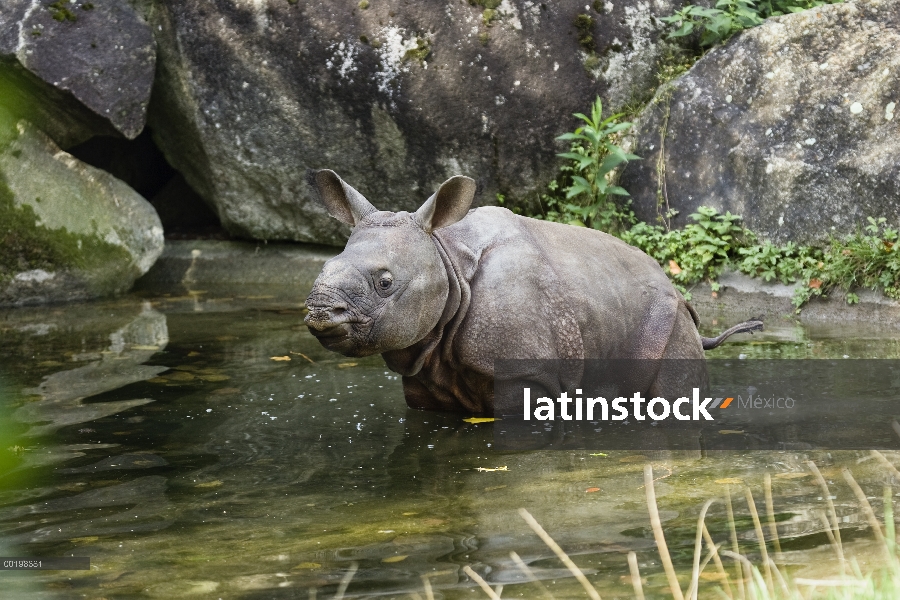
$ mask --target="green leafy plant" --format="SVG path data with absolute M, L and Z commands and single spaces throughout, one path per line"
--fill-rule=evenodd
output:
M 708 207 L 699 207 L 698 212 L 691 215 L 693 221 L 683 229 L 665 230 L 662 226 L 638 223 L 620 235 L 623 241 L 639 248 L 655 259 L 684 293 L 686 286 L 704 279 L 713 280 L 732 259 L 736 250 L 742 246 L 749 234 L 740 224 L 740 218 L 728 212 L 723 215 Z
M 590 117 L 578 112 L 574 115 L 586 123 L 574 131 L 561 135 L 556 139 L 573 142 L 570 151 L 557 155 L 571 160 L 568 185 L 564 188 L 566 201 L 579 200 L 578 204 L 569 202 L 560 206 L 576 223 L 613 232 L 629 227 L 635 220 L 628 207 L 619 205 L 612 196 L 629 196 L 627 191 L 611 182 L 611 175 L 621 163 L 640 157 L 626 152 L 615 143 L 619 135 L 633 125 L 629 122 L 618 122 L 621 113 L 602 119 L 602 103 L 599 96 L 593 104 Z
M 684 7 L 671 16 L 662 18 L 663 21 L 677 28 L 668 35 L 669 39 L 689 36 L 697 31 L 700 31 L 700 46 L 707 47 L 722 43 L 741 30 L 759 25 L 767 18 L 801 11 L 826 4 L 838 3 L 843 0 L 717 0 L 714 9 L 691 4 Z
M 858 232 L 842 240 L 832 239 L 828 246 L 821 254 L 821 259 L 813 265 L 806 265 L 801 270 L 800 280 L 805 284 L 798 288 L 794 296 L 794 304 L 798 308 L 813 297 L 824 296 L 837 289 L 844 290 L 846 299 L 849 304 L 857 303 L 860 299 L 853 289 L 881 290 L 889 298 L 900 299 L 900 251 L 897 246 L 899 230 L 888 226 L 885 218 L 868 218 L 868 225 Z
M 822 253 L 821 249 L 805 246 L 799 246 L 790 241 L 785 246 L 778 246 L 768 241 L 737 248 L 736 268 L 740 271 L 749 275 L 760 278 L 767 282 L 777 280 L 784 284 L 795 283 L 807 270 L 816 268 L 822 260 Z

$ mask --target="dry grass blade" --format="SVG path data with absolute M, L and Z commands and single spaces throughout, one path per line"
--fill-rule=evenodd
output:
M 775 562 L 770 559 L 769 561 L 772 570 L 775 574 L 785 598 L 790 598 L 790 591 L 786 582 Z
M 714 543 L 708 530 L 704 522 L 703 529 L 703 535 L 705 542 L 710 550 L 713 554 L 713 559 L 717 569 L 725 584 L 725 592 L 729 599 L 733 600 L 733 594 L 729 580 L 729 577 L 721 560 L 718 550 L 719 546 Z
M 601 600 L 600 595 L 587 579 L 584 574 L 562 549 L 546 532 L 528 511 L 521 507 L 518 511 L 520 515 L 532 529 L 557 556 L 582 585 L 592 600 Z
M 519 556 L 516 552 L 511 552 L 510 556 L 517 566 L 525 575 L 529 582 L 533 583 L 540 588 L 543 595 L 550 600 L 555 600 L 548 588 L 535 576 L 533 572 L 523 560 Z
M 694 556 L 691 579 L 688 596 L 689 599 L 696 599 L 699 585 L 700 560 L 702 549 L 703 533 L 705 526 L 705 519 L 708 509 L 717 500 L 709 499 L 703 506 L 699 515 L 695 539 Z
M 710 549 L 705 559 L 698 566 L 698 578 L 696 582 L 692 582 L 691 587 L 689 590 L 688 597 L 696 600 L 698 598 L 699 588 L 699 575 L 702 574 L 708 564 L 712 559 L 714 555 L 717 555 L 718 551 L 718 546 L 712 546 Z
M 897 481 L 900 481 L 900 471 L 880 452 L 876 450 L 871 450 L 871 454 L 886 468 Z
M 430 579 L 427 574 L 422 576 L 423 585 L 426 596 L 426 600 L 434 600 L 434 596 L 432 587 L 430 583 Z
M 770 473 L 766 473 L 764 478 L 765 490 L 765 498 L 767 514 L 767 518 L 771 534 L 776 556 L 780 556 L 782 552 L 776 523 L 774 515 L 774 507 L 772 489 L 772 481 Z
M 630 551 L 627 556 L 633 589 L 637 600 L 645 600 L 643 592 L 641 579 L 635 551 Z
M 352 561 L 350 568 L 341 580 L 333 600 L 342 600 L 346 591 L 346 590 L 358 569 L 358 563 Z
M 730 551 L 725 550 L 721 550 L 721 554 L 737 561 L 741 564 L 746 568 L 748 573 L 752 573 L 753 569 L 753 565 L 747 558 L 740 554 Z
M 864 493 L 848 469 L 844 468 L 841 473 L 853 491 L 868 522 L 878 543 L 883 548 L 889 565 L 894 559 L 889 550 L 880 524 L 877 519 L 873 510 Z
M 730 491 L 730 486 L 726 486 L 726 504 L 732 548 L 731 552 L 736 556 L 740 556 L 739 544 L 737 536 L 734 516 Z M 735 558 L 736 581 L 741 600 L 745 599 L 745 595 L 744 576 L 742 572 L 743 563 Z
M 839 560 L 843 566 L 845 560 L 838 523 L 836 511 L 826 482 L 814 462 L 807 460 L 807 465 L 813 473 L 821 489 L 828 508 L 830 512 L 831 520 L 831 529 L 835 542 Z
M 652 468 L 650 464 L 644 466 L 644 484 L 651 524 L 654 536 L 672 594 L 676 600 L 685 600 L 673 566 L 663 532 L 657 506 Z
M 478 584 L 491 600 L 502 600 L 487 583 L 473 570 L 468 566 L 464 566 L 463 571 Z
M 761 555 L 761 559 L 764 565 L 766 583 L 770 593 L 774 593 L 774 587 L 765 538 L 754 500 L 751 491 L 748 486 L 745 490 L 745 495 L 754 525 L 755 530 Z
M 827 516 L 823 510 L 818 510 L 816 513 L 823 525 L 826 534 L 839 560 L 842 560 L 842 554 L 833 534 L 831 526 L 828 520 Z

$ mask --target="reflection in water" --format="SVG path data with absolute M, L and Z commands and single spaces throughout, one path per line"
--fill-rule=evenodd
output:
M 427 574 L 439 598 L 481 597 L 461 569 L 468 564 L 492 585 L 507 585 L 506 597 L 534 596 L 509 554 L 515 550 L 559 599 L 584 597 L 583 590 L 515 512 L 528 508 L 606 596 L 630 596 L 625 555 L 636 550 L 650 590 L 660 593 L 665 587 L 644 505 L 643 464 L 654 464 L 661 514 L 676 564 L 689 570 L 696 517 L 702 503 L 733 486 L 742 547 L 751 554 L 756 543 L 741 487 L 749 484 L 761 506 L 763 474 L 771 474 L 784 558 L 801 574 L 820 575 L 830 559 L 819 515 L 822 495 L 803 462 L 814 458 L 833 486 L 848 545 L 864 546 L 867 533 L 855 534 L 859 511 L 851 492 L 838 485 L 841 467 L 849 464 L 862 484 L 878 491 L 885 476 L 863 453 L 757 452 L 496 451 L 490 423 L 464 423 L 463 416 L 407 410 L 398 379 L 377 357 L 350 360 L 329 353 L 307 334 L 300 305 L 278 293 L 247 298 L 198 293 L 178 298 L 154 298 L 149 305 L 132 299 L 58 309 L 33 309 L 0 313 L 0 362 L 14 391 L 7 401 L 23 452 L 13 469 L 34 474 L 31 480 L 0 491 L 0 537 L 26 555 L 91 555 L 93 571 L 27 575 L 51 596 L 102 593 L 108 597 L 198 595 L 202 597 L 254 598 L 332 596 L 347 573 L 357 567 L 346 597 L 399 597 L 422 592 L 421 576 Z M 722 348 L 719 357 L 897 357 L 900 344 L 855 330 L 853 337 L 816 334 L 790 325 Z M 714 539 L 728 539 L 722 503 L 715 505 L 707 521 Z

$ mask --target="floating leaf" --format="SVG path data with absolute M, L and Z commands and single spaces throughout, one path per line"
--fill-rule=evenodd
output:
M 291 360 L 290 356 L 275 356 L 271 357 L 271 360 L 276 361 L 289 361 Z
M 402 513 L 402 516 L 413 516 L 418 514 L 418 512 L 406 512 Z
M 200 488 L 214 488 L 223 485 L 223 482 L 220 480 L 215 480 L 213 481 L 205 482 L 197 484 L 193 487 Z
M 151 351 L 157 351 L 161 348 L 156 345 L 132 345 L 131 348 L 132 350 Z
M 719 434 L 723 435 L 736 434 L 742 434 L 746 433 L 742 430 L 736 430 L 722 429 L 724 430 L 719 430 Z
M 715 480 L 715 483 L 720 484 L 742 484 L 743 480 L 739 478 L 724 478 Z
M 590 487 L 585 490 L 586 493 L 592 493 L 599 492 L 600 490 L 600 488 L 596 487 Z
M 99 536 L 86 536 L 84 537 L 79 537 L 70 539 L 69 542 L 75 544 L 86 544 L 95 542 L 99 540 Z
M 463 419 L 464 422 L 476 424 L 479 423 L 493 422 L 499 419 L 493 418 L 471 417 L 472 418 Z
M 300 570 L 317 569 L 322 567 L 322 565 L 318 563 L 312 562 L 302 562 L 292 568 L 292 570 Z
M 491 468 L 477 467 L 476 469 L 477 471 L 482 472 L 489 472 L 508 471 L 508 467 L 506 466 L 503 466 L 499 467 Z
M 591 453 L 590 456 L 595 456 L 606 457 L 609 456 L 605 453 Z
M 200 356 L 201 354 L 200 352 L 194 351 L 190 351 L 187 356 L 189 357 L 193 357 Z
M 395 556 L 389 557 L 382 559 L 381 563 L 395 563 L 400 562 L 408 558 L 408 555 L 399 555 Z
M 347 362 L 343 363 L 339 363 L 337 366 L 339 368 L 348 368 L 358 366 L 358 363 L 354 362 Z

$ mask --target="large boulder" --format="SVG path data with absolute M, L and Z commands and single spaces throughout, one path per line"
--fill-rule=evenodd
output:
M 144 127 L 155 69 L 156 47 L 149 26 L 125 0 L 39 2 L 31 0 L 4 0 L 0 5 L 0 97 L 6 109 L 37 124 L 61 146 L 67 148 L 95 135 L 121 135 L 132 140 Z
M 654 221 L 671 209 L 679 211 L 670 224 L 681 227 L 702 204 L 743 216 L 749 228 L 774 241 L 818 244 L 866 224 L 866 216 L 885 217 L 895 226 L 900 222 L 900 120 L 893 117 L 900 95 L 900 4 L 894 0 L 857 0 L 772 19 L 706 54 L 685 76 L 662 88 L 637 122 L 633 152 L 645 158 L 628 164 L 620 184 L 632 193 L 636 212 L 643 220 Z
M 495 203 L 501 193 L 509 204 L 529 203 L 536 210 L 539 194 L 558 171 L 557 153 L 565 147 L 554 138 L 578 125 L 571 113 L 587 110 L 597 94 L 618 106 L 655 88 L 656 62 L 662 50 L 657 33 L 664 27 L 655 17 L 674 12 L 679 0 L 605 2 L 509 0 L 434 0 L 400 3 L 379 1 L 337 0 L 327 2 L 249 1 L 202 3 L 171 0 L 143 0 L 142 7 L 157 37 L 160 61 L 149 121 L 156 140 L 170 162 L 217 212 L 224 226 L 235 235 L 268 240 L 294 240 L 342 244 L 349 230 L 325 214 L 303 180 L 307 168 L 332 168 L 380 207 L 389 210 L 414 209 L 447 177 L 465 173 L 482 183 L 481 203 Z
M 152 206 L 132 189 L 104 171 L 88 166 L 61 150 L 44 134 L 26 121 L 15 122 L 0 110 L 0 307 L 83 299 L 120 293 L 130 288 L 134 280 L 150 268 L 163 249 L 163 231 L 158 217 Z

